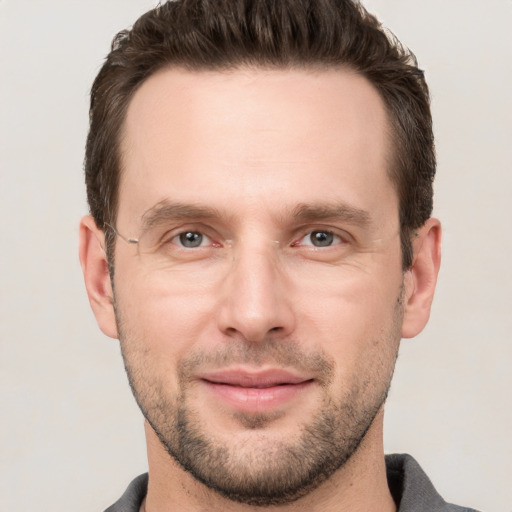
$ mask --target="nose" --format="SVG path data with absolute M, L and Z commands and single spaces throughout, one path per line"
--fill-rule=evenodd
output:
M 218 318 L 220 330 L 226 335 L 233 337 L 239 336 L 249 342 L 262 342 L 270 335 L 274 337 L 284 337 L 290 335 L 295 328 L 295 318 L 292 299 L 293 293 L 293 285 L 282 267 L 275 247 L 268 244 L 263 248 L 248 247 L 235 252 L 233 263 L 229 273 L 222 284 L 220 309 Z

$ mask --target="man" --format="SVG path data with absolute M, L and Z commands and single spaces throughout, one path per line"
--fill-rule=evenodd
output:
M 415 337 L 427 323 L 440 262 L 440 223 L 431 216 L 435 161 L 427 85 L 411 54 L 382 30 L 376 19 L 350 0 L 186 0 L 169 2 L 142 16 L 130 30 L 119 34 L 92 88 L 90 126 L 86 155 L 86 180 L 91 214 L 81 222 L 80 256 L 89 298 L 101 330 L 120 341 L 130 385 L 145 418 L 149 473 L 136 479 L 110 511 L 241 511 L 258 509 L 319 511 L 443 511 L 468 510 L 445 503 L 411 456 L 383 456 L 383 410 L 401 338 Z

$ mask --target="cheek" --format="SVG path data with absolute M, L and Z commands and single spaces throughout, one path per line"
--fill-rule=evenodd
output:
M 123 331 L 126 335 L 144 345 L 144 350 L 158 360 L 159 365 L 163 364 L 162 359 L 172 364 L 188 353 L 204 336 L 204 332 L 211 328 L 213 314 L 215 303 L 215 295 L 209 287 L 200 287 L 176 276 L 144 275 L 135 276 L 132 270 L 133 280 L 116 283 L 116 300 L 118 313 L 123 322 Z
M 393 359 L 399 340 L 400 307 L 398 303 L 402 285 L 401 272 L 397 272 L 394 277 L 378 278 L 374 275 L 355 273 L 351 276 L 345 275 L 343 279 L 335 280 L 321 289 L 310 288 L 298 294 L 302 298 L 297 301 L 297 312 L 300 338 L 306 341 L 310 340 L 331 355 L 336 362 L 339 371 L 346 373 L 364 366 L 367 360 L 380 358 Z

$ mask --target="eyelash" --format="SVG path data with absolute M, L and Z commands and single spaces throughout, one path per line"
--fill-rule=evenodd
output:
M 186 229 L 179 232 L 170 234 L 163 237 L 163 244 L 171 243 L 177 246 L 181 249 L 185 250 L 192 249 L 202 249 L 206 248 L 210 246 L 217 247 L 221 247 L 220 243 L 214 241 L 210 235 L 206 234 L 204 230 L 198 229 Z M 180 240 L 180 238 L 188 234 L 197 234 L 204 238 L 201 241 L 201 245 L 194 247 L 187 247 L 183 244 L 183 240 Z M 206 246 L 202 244 L 206 241 L 204 239 L 210 242 Z
M 313 249 L 327 249 L 336 246 L 348 243 L 349 235 L 336 232 L 334 230 L 316 227 L 314 228 L 308 227 L 308 229 L 303 231 L 298 238 L 294 237 L 294 241 L 289 245 L 292 247 L 310 247 Z M 221 243 L 215 241 L 215 237 L 208 234 L 202 229 L 193 228 L 191 229 L 183 229 L 178 232 L 170 233 L 162 238 L 162 242 L 165 244 L 171 243 L 183 250 L 196 249 L 205 249 L 209 247 L 218 248 L 222 247 Z M 327 245 L 315 245 L 310 237 L 310 243 L 301 243 L 305 238 L 313 236 L 315 233 L 320 234 L 327 235 L 327 238 L 332 237 L 331 243 Z M 186 247 L 180 238 L 188 234 L 197 234 L 202 236 L 201 245 L 194 247 Z M 204 245 L 205 241 L 204 238 L 206 238 L 207 245 Z
M 315 228 L 309 230 L 296 241 L 291 245 L 294 247 L 300 246 L 301 247 L 310 247 L 315 249 L 328 248 L 335 246 L 340 245 L 347 243 L 346 237 L 344 237 L 337 233 L 332 230 Z M 322 241 L 319 237 L 316 241 L 321 243 L 315 246 L 313 236 L 314 234 L 325 235 L 327 239 L 328 245 L 321 245 Z M 301 243 L 304 239 L 308 238 L 309 236 L 310 243 Z

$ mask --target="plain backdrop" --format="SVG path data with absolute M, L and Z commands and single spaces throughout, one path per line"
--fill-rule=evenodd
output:
M 146 469 L 143 422 L 128 388 L 116 340 L 101 335 L 88 305 L 77 257 L 77 229 L 80 216 L 87 212 L 82 165 L 88 118 L 88 91 L 115 34 L 156 3 L 148 0 L 0 0 L 0 495 L 0 512 L 63 511 L 101 511 L 117 499 L 132 478 Z M 370 0 L 364 3 L 416 54 L 431 86 L 439 162 L 435 213 L 444 223 L 444 258 L 430 324 L 418 339 L 404 340 L 387 408 L 385 443 L 386 452 L 409 452 L 417 458 L 445 499 L 491 512 L 512 512 L 512 204 L 512 1 L 506 0 Z

